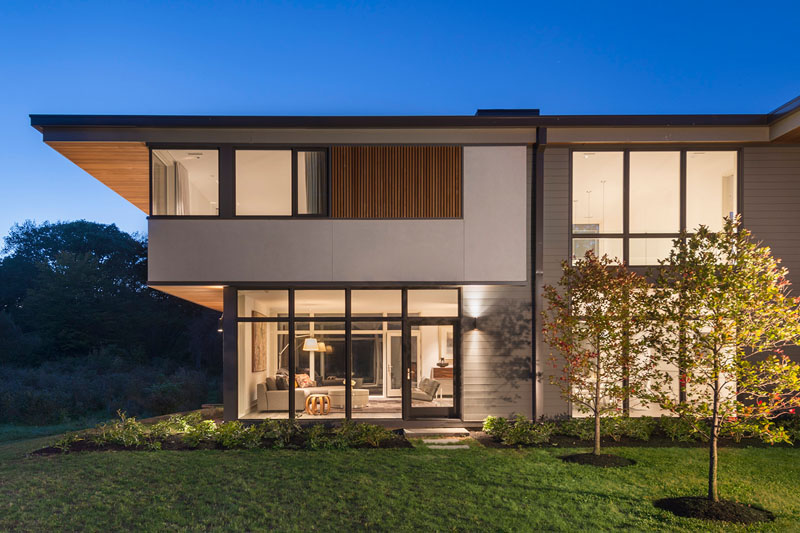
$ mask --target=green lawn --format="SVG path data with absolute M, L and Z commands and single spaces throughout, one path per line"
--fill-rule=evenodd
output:
M 615 453 L 635 459 L 639 464 L 621 469 L 603 469 L 562 463 L 556 456 L 571 451 L 562 449 L 505 450 L 482 448 L 444 451 L 423 449 L 320 451 L 267 451 L 111 452 L 28 458 L 23 455 L 52 439 L 38 439 L 0 445 L 0 531 L 109 531 L 120 530 L 153 531 L 263 530 L 312 531 L 519 531 L 550 530 L 709 531 L 724 529 L 702 521 L 678 518 L 652 507 L 651 500 L 667 496 L 702 494 L 705 484 L 705 450 L 700 448 L 608 448 Z M 777 521 L 762 528 L 771 531 L 800 531 L 800 499 L 796 493 L 800 475 L 800 450 L 785 448 L 722 449 L 720 480 L 724 497 L 762 505 L 776 513 Z

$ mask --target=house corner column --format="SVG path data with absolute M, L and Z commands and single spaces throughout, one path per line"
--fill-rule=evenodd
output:
M 238 333 L 236 320 L 237 306 L 237 290 L 232 287 L 225 287 L 223 291 L 223 392 L 224 417 L 225 421 L 237 420 L 239 412 L 238 399 Z

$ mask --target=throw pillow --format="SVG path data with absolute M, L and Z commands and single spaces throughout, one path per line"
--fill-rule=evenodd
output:
M 276 378 L 277 390 L 289 390 L 289 386 L 288 379 L 286 376 L 277 376 Z
M 297 387 L 302 388 L 306 388 L 314 385 L 311 385 L 312 381 L 308 374 L 297 374 L 296 379 Z
M 265 381 L 267 391 L 271 391 L 278 390 L 277 384 L 275 378 L 267 377 Z

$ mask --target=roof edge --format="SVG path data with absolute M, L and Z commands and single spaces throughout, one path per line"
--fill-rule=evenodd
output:
M 447 115 L 365 116 L 229 116 L 173 115 L 80 115 L 58 114 L 30 114 L 31 125 L 41 132 L 45 128 L 76 127 L 81 128 L 275 128 L 403 128 L 522 127 L 546 127 L 550 126 L 595 127 L 637 126 L 642 127 L 695 126 L 769 126 L 771 116 L 762 114 L 648 115 L 533 115 L 529 114 L 511 115 Z

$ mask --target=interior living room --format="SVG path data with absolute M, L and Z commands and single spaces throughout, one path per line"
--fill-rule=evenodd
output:
M 346 314 L 345 289 L 293 290 L 293 328 L 290 328 L 289 291 L 284 289 L 238 291 L 238 311 L 239 395 L 240 419 L 289 418 L 290 366 L 294 364 L 294 404 L 296 418 L 333 419 L 345 418 L 346 411 L 347 341 L 351 346 L 351 400 L 352 418 L 402 418 L 403 387 L 402 364 L 403 337 L 402 290 L 350 290 L 350 312 Z M 421 289 L 407 291 L 407 317 L 415 320 L 407 326 L 411 364 L 410 379 L 410 404 L 412 408 L 453 408 L 455 404 L 454 383 L 454 324 L 426 324 L 427 318 L 451 320 L 459 316 L 459 289 Z

